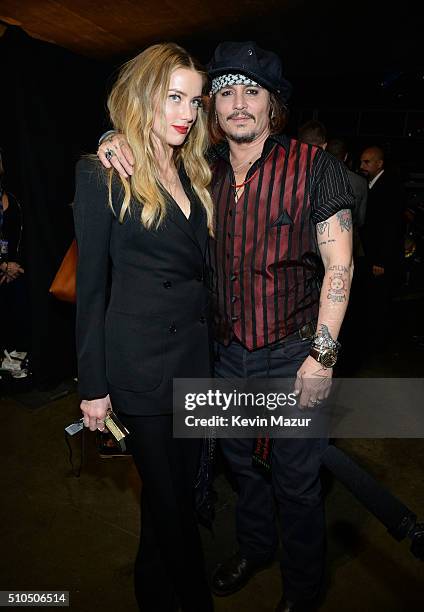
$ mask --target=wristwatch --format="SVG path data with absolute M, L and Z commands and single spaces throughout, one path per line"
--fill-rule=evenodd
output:
M 328 348 L 318 349 L 312 346 L 309 354 L 325 368 L 331 368 L 337 363 L 338 349 L 336 348 Z
M 325 368 L 331 368 L 336 364 L 339 350 L 340 350 L 341 346 L 339 342 L 334 340 L 330 337 L 317 334 L 313 340 L 309 354 Z

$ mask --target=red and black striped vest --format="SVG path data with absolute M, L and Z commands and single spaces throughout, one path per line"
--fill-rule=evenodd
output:
M 217 156 L 212 165 L 213 172 L 212 189 L 216 210 L 216 231 L 212 246 L 213 291 L 215 300 L 217 329 L 217 339 L 225 344 L 235 337 L 250 350 L 272 344 L 297 330 L 307 323 L 317 318 L 319 299 L 316 264 L 319 260 L 311 208 L 311 183 L 315 157 L 321 155 L 321 150 L 282 136 L 267 139 L 262 157 L 250 168 L 247 178 L 254 177 L 246 184 L 244 193 L 236 204 L 234 196 L 234 176 L 229 161 L 227 144 L 217 150 Z

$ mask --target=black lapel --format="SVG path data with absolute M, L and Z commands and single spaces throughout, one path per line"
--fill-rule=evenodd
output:
M 190 201 L 191 209 L 190 220 L 186 218 L 178 205 L 172 197 L 166 192 L 169 202 L 169 219 L 177 225 L 195 244 L 204 255 L 207 234 L 205 218 L 205 212 L 192 188 L 189 179 L 182 168 L 179 173 L 182 185 Z

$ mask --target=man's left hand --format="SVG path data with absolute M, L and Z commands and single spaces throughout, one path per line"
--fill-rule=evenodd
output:
M 330 392 L 332 382 L 333 368 L 325 368 L 311 356 L 308 356 L 303 363 L 297 372 L 295 384 L 295 391 L 299 398 L 299 404 L 300 408 L 312 408 L 327 398 Z

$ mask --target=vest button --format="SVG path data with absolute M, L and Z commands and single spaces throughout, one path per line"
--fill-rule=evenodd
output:
M 175 325 L 175 323 L 172 323 L 169 328 L 169 333 L 173 334 L 176 333 L 177 329 Z
M 171 281 L 166 280 L 168 281 L 163 282 L 163 287 L 166 289 L 168 289 L 172 287 L 172 285 Z
M 236 302 L 238 298 L 237 296 L 233 296 L 231 299 L 231 303 L 235 303 Z
M 201 316 L 199 320 L 199 322 L 203 324 L 206 323 L 206 318 L 203 316 Z
M 238 321 L 239 317 L 237 315 L 233 315 L 231 318 L 232 322 L 234 322 Z

